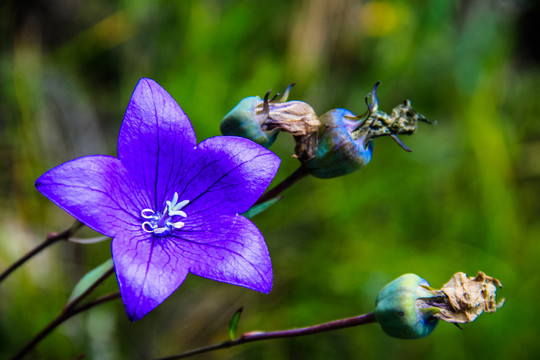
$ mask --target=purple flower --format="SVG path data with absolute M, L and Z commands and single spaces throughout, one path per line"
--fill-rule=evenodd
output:
M 210 138 L 197 145 L 195 134 L 187 116 L 176 102 L 159 84 L 149 79 L 141 79 L 134 90 L 121 127 L 118 142 L 118 158 L 104 155 L 85 156 L 62 164 L 45 173 L 36 182 L 37 189 L 63 209 L 88 226 L 112 238 L 112 252 L 116 274 L 128 317 L 134 321 L 140 319 L 162 302 L 181 285 L 188 273 L 268 293 L 272 286 L 272 271 L 270 257 L 262 235 L 254 224 L 239 214 L 248 210 L 266 189 L 279 168 L 279 158 L 267 149 L 249 140 L 237 137 L 221 136 Z

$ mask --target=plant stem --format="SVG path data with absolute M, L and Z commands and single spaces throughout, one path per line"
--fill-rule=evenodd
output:
M 184 358 L 199 354 L 240 345 L 245 343 L 264 340 L 302 336 L 329 331 L 350 327 L 372 323 L 376 321 L 373 313 L 370 313 L 354 317 L 332 321 L 320 324 L 302 328 L 293 329 L 271 332 L 257 332 L 255 331 L 246 333 L 236 339 L 195 349 L 179 354 L 155 360 L 172 360 Z
M 14 263 L 1 274 L 0 275 L 0 283 L 15 270 L 22 265 L 28 260 L 49 246 L 61 240 L 66 240 L 78 229 L 84 225 L 77 220 L 71 227 L 59 233 L 52 233 L 48 234 L 46 240 L 33 249 Z
M 120 297 L 120 293 L 118 292 L 113 293 L 103 296 L 78 307 L 76 305 L 109 276 L 113 273 L 114 268 L 103 275 L 98 280 L 83 293 L 75 299 L 67 306 L 63 310 L 59 315 L 40 332 L 29 341 L 12 359 L 13 360 L 21 359 L 30 351 L 42 340 L 50 333 L 65 321 L 77 314 L 98 305 Z
M 309 175 L 309 171 L 302 166 L 301 166 L 288 177 L 280 183 L 270 190 L 264 193 L 257 201 L 254 205 L 257 205 L 263 203 L 276 197 L 291 186 L 301 179 Z

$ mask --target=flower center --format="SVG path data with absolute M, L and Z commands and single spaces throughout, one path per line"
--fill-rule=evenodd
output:
M 185 200 L 178 202 L 178 194 L 176 191 L 171 202 L 166 200 L 166 205 L 163 212 L 156 212 L 151 209 L 143 209 L 141 212 L 141 216 L 147 220 L 142 223 L 142 228 L 145 232 L 163 236 L 170 234 L 175 229 L 179 229 L 183 227 L 184 223 L 180 221 L 173 221 L 175 216 L 187 217 L 186 213 L 180 210 L 189 203 L 189 200 Z

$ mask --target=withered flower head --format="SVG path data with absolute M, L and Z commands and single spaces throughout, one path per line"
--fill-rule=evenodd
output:
M 391 115 L 378 110 L 379 102 L 376 93 L 379 81 L 365 98 L 368 109 L 365 114 L 357 116 L 345 109 L 337 109 L 331 110 L 320 117 L 322 123 L 317 142 L 317 149 L 315 158 L 303 161 L 305 168 L 309 170 L 313 176 L 321 178 L 330 178 L 344 175 L 353 172 L 366 165 L 371 159 L 373 151 L 372 139 L 383 136 L 389 136 L 397 142 L 405 151 L 411 151 L 398 137 L 398 135 L 405 134 L 409 135 L 415 132 L 419 122 L 431 123 L 425 117 L 414 110 L 408 100 L 393 109 Z
M 348 110 L 339 108 L 328 111 L 319 118 L 311 106 L 303 101 L 286 101 L 292 85 L 288 87 L 282 96 L 277 95 L 270 99 L 270 90 L 263 99 L 255 95 L 244 99 L 221 121 L 221 130 L 224 135 L 232 135 L 248 138 L 266 147 L 271 146 L 275 140 L 278 132 L 286 132 L 292 135 L 296 143 L 294 156 L 300 160 L 304 169 L 314 176 L 320 178 L 331 178 L 351 173 L 366 165 L 371 159 L 373 151 L 372 139 L 383 136 L 389 136 L 407 151 L 411 151 L 397 136 L 404 134 L 409 135 L 415 132 L 419 122 L 432 123 L 426 117 L 416 112 L 408 100 L 394 108 L 390 115 L 378 109 L 379 102 L 376 93 L 379 83 L 376 83 L 372 91 L 366 97 L 367 113 L 357 116 Z
M 439 290 L 431 288 L 427 281 L 414 274 L 408 274 L 401 276 L 384 287 L 379 294 L 376 301 L 375 317 L 381 326 L 384 332 L 393 337 L 405 339 L 415 339 L 425 337 L 433 331 L 439 319 L 453 324 L 472 322 L 483 312 L 494 312 L 504 304 L 504 299 L 498 302 L 496 300 L 496 290 L 502 286 L 499 280 L 488 276 L 481 272 L 475 277 L 467 277 L 463 272 L 458 272 Z
M 480 271 L 476 277 L 467 277 L 466 273 L 460 272 L 456 273 L 439 291 L 433 289 L 432 292 L 444 298 L 445 301 L 434 305 L 441 311 L 434 316 L 444 321 L 454 323 L 465 323 L 474 321 L 484 311 L 491 313 L 503 306 L 505 299 L 496 302 L 496 294 L 497 288 L 502 288 L 501 282 L 497 279 L 488 276 L 484 273 Z
M 275 130 L 290 133 L 294 138 L 296 143 L 294 156 L 303 161 L 311 160 L 315 155 L 317 147 L 317 139 L 320 122 L 313 108 L 307 103 L 300 101 L 278 102 L 274 103 L 267 100 L 268 92 L 262 105 L 258 105 L 263 108 L 263 113 L 267 114 L 265 121 L 263 122 L 262 129 L 270 131 Z
M 271 90 L 267 92 L 263 100 L 257 96 L 246 97 L 230 112 L 224 118 L 221 123 L 221 134 L 239 136 L 248 138 L 266 147 L 271 146 L 280 131 L 289 133 L 294 137 L 296 144 L 294 156 L 306 161 L 314 157 L 317 146 L 317 137 L 320 123 L 314 110 L 309 104 L 301 101 L 287 101 L 290 90 L 294 84 L 290 84 L 281 96 L 277 95 L 270 99 Z

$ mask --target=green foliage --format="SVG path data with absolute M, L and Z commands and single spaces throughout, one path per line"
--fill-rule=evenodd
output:
M 86 291 L 100 278 L 108 271 L 111 270 L 114 265 L 113 264 L 112 258 L 110 258 L 104 262 L 104 263 L 93 269 L 83 276 L 79 282 L 75 286 L 67 302 L 66 306 L 68 306 Z
M 234 314 L 231 319 L 229 323 L 229 336 L 230 340 L 235 340 L 237 335 L 237 331 L 238 323 L 243 309 L 241 306 Z
M 118 300 L 67 321 L 35 349 L 35 358 L 74 358 L 82 354 L 93 359 L 126 359 L 165 356 L 227 338 L 223 331 L 233 310 L 243 305 L 250 312 L 241 319 L 243 330 L 272 330 L 303 326 L 373 311 L 378 291 L 402 273 L 415 273 L 433 284 L 441 284 L 457 271 L 472 273 L 482 270 L 502 281 L 507 302 L 500 311 L 464 326 L 464 332 L 444 323 L 427 338 L 408 343 L 388 337 L 376 326 L 366 326 L 325 334 L 245 345 L 200 358 L 307 359 L 351 358 L 380 359 L 536 359 L 539 355 L 537 303 L 540 286 L 537 263 L 540 256 L 540 183 L 539 60 L 525 50 L 535 47 L 521 31 L 534 2 L 458 1 L 240 1 L 73 1 L 42 2 L 42 9 L 11 1 L 0 5 L 0 79 L 0 206 L 0 270 L 5 268 L 44 238 L 46 233 L 67 228 L 73 219 L 38 194 L 32 183 L 46 170 L 71 158 L 98 153 L 115 155 L 117 134 L 132 90 L 140 77 L 152 77 L 167 89 L 189 115 L 200 140 L 219 134 L 220 120 L 242 99 L 296 82 L 289 99 L 309 102 L 320 116 L 332 108 L 346 108 L 360 115 L 365 109 L 364 97 L 380 79 L 379 108 L 386 112 L 405 99 L 411 99 L 416 109 L 440 125 L 420 127 L 414 136 L 401 138 L 414 152 L 404 153 L 391 139 L 375 139 L 372 162 L 351 175 L 325 180 L 306 178 L 284 193 L 284 198 L 254 219 L 267 240 L 274 267 L 274 286 L 270 296 L 190 276 L 180 290 L 140 323 L 131 324 Z M 28 263 L 0 285 L 0 358 L 8 358 L 61 311 L 78 279 L 111 256 L 109 243 L 90 245 L 59 243 Z M 298 168 L 298 160 L 289 158 L 294 146 L 290 137 L 279 136 L 272 148 L 283 159 L 277 182 Z M 98 293 L 117 290 L 117 284 L 111 279 Z
M 277 197 L 262 203 L 254 206 L 242 214 L 242 215 L 250 219 L 259 214 L 263 212 L 279 201 L 282 197 Z

